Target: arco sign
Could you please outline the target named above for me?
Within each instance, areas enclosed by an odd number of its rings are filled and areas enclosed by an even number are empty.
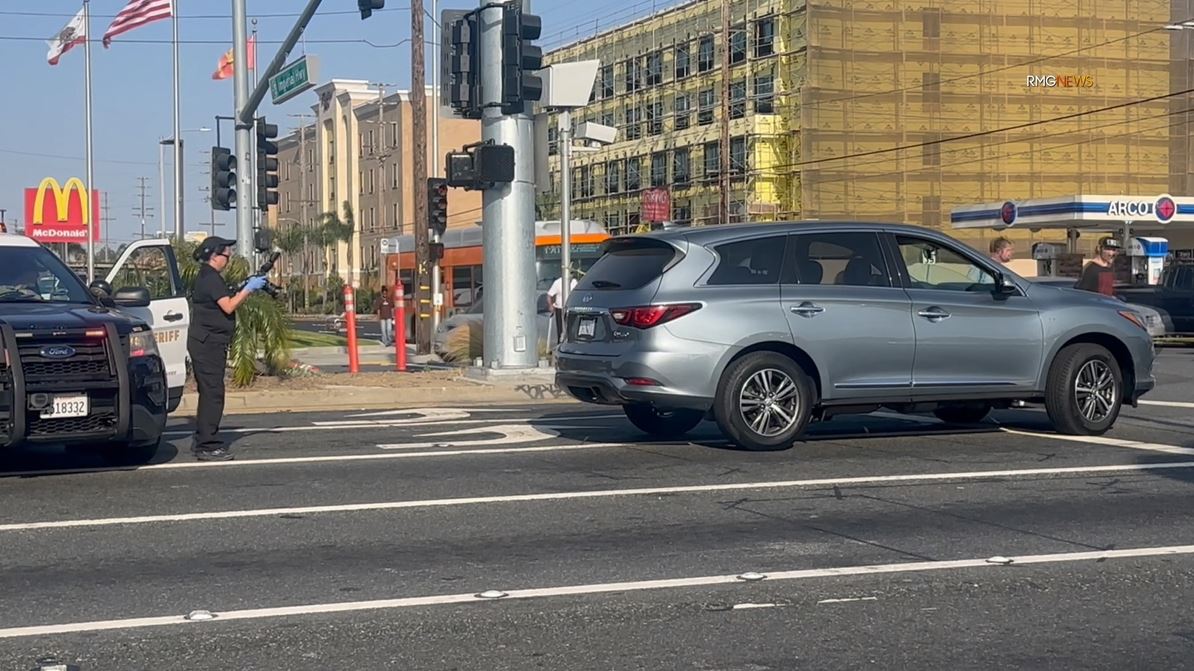
[[[1177,213],[1177,207],[1173,198],[1167,195],[1162,195],[1154,199],[1122,199],[1110,201],[1106,215],[1127,221],[1146,220],[1153,220],[1163,223],[1169,222]]]

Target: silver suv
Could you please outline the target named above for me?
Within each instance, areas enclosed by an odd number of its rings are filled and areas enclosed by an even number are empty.
[[[788,449],[812,421],[887,408],[902,413],[932,413],[949,423],[981,422],[992,409],[1021,401],[1043,403],[1057,431],[1070,434],[1101,434],[1112,427],[1124,402],[1132,404],[1153,387],[1153,345],[1140,317],[1122,302],[1094,294],[1035,284],[1019,277],[972,248],[928,228],[886,224],[805,222],[682,229],[610,239],[606,252],[572,293],[566,307],[566,337],[557,352],[557,383],[573,397],[589,403],[621,405],[632,424],[655,437],[678,437],[711,417],[731,441],[749,450]]]

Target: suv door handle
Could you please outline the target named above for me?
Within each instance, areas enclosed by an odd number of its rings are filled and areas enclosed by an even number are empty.
[[[934,321],[943,320],[949,318],[951,315],[944,310],[938,307],[932,307],[918,311],[918,316]]]
[[[174,322],[183,319],[184,315],[180,313],[174,312],[169,312],[164,315],[163,320],[170,322]]]
[[[811,317],[824,312],[826,310],[822,307],[806,301],[796,306],[792,306],[790,309],[791,312],[805,317]]]

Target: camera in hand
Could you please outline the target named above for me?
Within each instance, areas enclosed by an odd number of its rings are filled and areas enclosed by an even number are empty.
[[[266,278],[272,270],[274,265],[281,255],[281,252],[274,251],[267,259],[258,270],[255,276],[259,276]],[[273,298],[278,299],[283,288],[267,280],[262,290]],[[240,284],[238,291],[244,289],[248,282],[248,278]]]

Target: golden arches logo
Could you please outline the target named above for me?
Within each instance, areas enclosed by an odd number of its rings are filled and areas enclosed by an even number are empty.
[[[36,192],[34,203],[32,224],[37,225],[43,224],[45,199],[47,189],[53,193],[57,216],[59,222],[64,222],[68,220],[70,199],[71,193],[78,193],[80,199],[82,220],[86,224],[90,223],[89,211],[90,203],[85,185],[77,178],[70,178],[66,183],[65,187],[60,186],[56,179],[48,177],[42,180]]]

